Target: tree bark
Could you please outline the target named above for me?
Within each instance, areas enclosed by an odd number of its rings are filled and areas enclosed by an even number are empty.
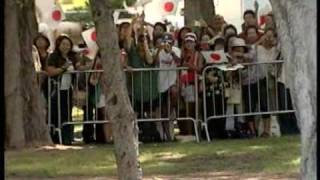
[[[207,24],[210,24],[210,21],[212,21],[213,17],[215,14],[215,9],[213,0],[202,0],[197,2],[201,3],[200,4],[200,8],[199,12],[200,12],[203,19]]]
[[[41,96],[40,89],[37,83],[35,70],[32,58],[32,43],[37,31],[37,24],[34,9],[35,5],[33,0],[15,1],[6,0],[5,3],[5,80],[6,127],[5,142],[7,148],[21,148],[27,146],[35,146],[47,144],[51,144],[51,142],[45,120],[45,115],[43,110],[44,106],[41,102]]]
[[[317,141],[316,134],[316,113],[317,115],[316,106],[316,59],[316,37],[317,31],[316,24],[316,0],[306,0],[302,1],[296,0],[271,0],[272,9],[275,17],[278,34],[280,39],[281,49],[286,61],[284,69],[285,68],[287,84],[292,94],[292,100],[295,108],[301,134],[301,154],[301,179],[311,180],[316,178],[316,145]]]
[[[185,13],[184,12],[185,18],[185,25],[188,26],[193,26],[195,20],[200,20],[201,18],[208,24],[209,24],[215,14],[215,9],[213,0],[185,0],[185,5],[184,9]]]
[[[125,75],[120,64],[120,51],[118,45],[118,41],[116,28],[113,22],[112,9],[112,4],[110,0],[90,0],[94,20],[97,34],[97,41],[101,54],[102,60],[102,64],[104,71],[104,88],[106,99],[106,109],[107,119],[111,121],[112,125],[115,148],[115,153],[118,170],[118,176],[120,180],[138,180],[142,179],[142,172],[138,158],[139,154],[138,147],[138,132],[135,114],[131,106],[125,82]]]

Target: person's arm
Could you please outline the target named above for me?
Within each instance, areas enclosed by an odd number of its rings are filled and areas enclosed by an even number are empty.
[[[145,54],[145,58],[147,63],[149,64],[153,64],[154,62],[154,60],[150,51],[146,37],[144,43]]]
[[[60,57],[54,54],[51,54],[48,59],[47,63],[47,67],[46,69],[48,76],[49,76],[51,77],[56,76],[65,72],[68,68],[70,64],[66,63],[66,64],[60,67],[56,67],[55,64],[55,63],[58,59]]]
[[[163,48],[158,48],[156,53],[153,57],[154,60],[156,64],[159,64],[160,62],[159,55],[162,49]]]
[[[198,61],[197,65],[196,70],[198,73],[201,73],[202,70],[204,65],[203,61],[204,63],[204,58],[201,56],[199,52],[198,51],[198,56],[197,63]]]
[[[78,58],[81,60],[77,61],[75,65],[76,69],[81,71],[85,70],[89,70],[93,65],[93,61],[92,61],[86,57],[85,56],[79,57],[81,56],[77,57]]]
[[[176,64],[180,64],[181,62],[181,58],[173,51],[171,51],[171,56],[172,54],[173,60],[174,60]]]
[[[47,70],[48,77],[49,76],[51,77],[56,76],[65,72],[68,68],[67,66],[63,66],[59,68],[57,68],[53,66],[48,65],[46,70]]]

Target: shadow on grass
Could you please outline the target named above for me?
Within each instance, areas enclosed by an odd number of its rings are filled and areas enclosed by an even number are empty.
[[[201,172],[226,171],[248,172],[253,173],[263,172],[272,173],[294,173],[298,172],[299,160],[299,143],[296,141],[291,141],[291,137],[284,137],[284,140],[277,139],[273,139],[241,140],[219,141],[208,144],[208,143],[200,145],[204,148],[200,148],[192,143],[186,143],[185,145],[177,146],[172,150],[169,145],[167,149],[161,149],[161,151],[148,150],[144,151],[142,147],[142,153],[145,157],[141,159],[145,174],[160,174],[165,171],[168,174],[178,174],[182,172],[185,174],[191,174]]]
[[[298,172],[300,152],[300,145],[298,135],[278,138],[243,140],[218,140],[211,143],[201,142],[203,143],[187,142],[152,144],[144,144],[140,146],[140,159],[144,173],[144,175],[185,175],[199,173],[215,173],[222,172],[253,173],[290,174]],[[116,171],[115,158],[113,153],[114,149],[112,145],[90,146],[78,146],[82,149],[67,149],[62,151],[53,149],[47,150],[12,152],[6,152],[6,175],[13,177],[51,177],[82,176],[89,177],[102,176],[107,177],[116,175]]]

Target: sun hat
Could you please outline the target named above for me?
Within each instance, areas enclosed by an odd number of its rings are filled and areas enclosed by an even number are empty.
[[[248,51],[249,48],[248,47],[245,42],[242,38],[236,38],[231,41],[231,46],[230,44],[231,48],[236,47],[244,47],[246,52],[247,51]]]

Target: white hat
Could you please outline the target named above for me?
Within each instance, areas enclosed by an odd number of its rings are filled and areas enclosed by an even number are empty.
[[[246,52],[248,49],[248,47],[245,42],[242,38],[236,38],[232,40],[231,43],[231,48],[236,47],[244,47]]]
[[[195,33],[191,32],[187,33],[185,35],[184,41],[188,41],[189,40],[195,42],[197,39],[197,37]]]

